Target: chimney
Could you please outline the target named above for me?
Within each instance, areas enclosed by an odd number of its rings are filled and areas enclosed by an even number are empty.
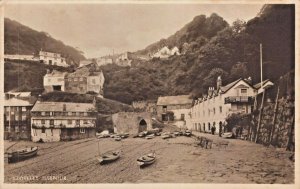
[[[219,90],[220,89],[222,85],[222,81],[221,76],[218,76],[217,81],[217,90]]]
[[[94,97],[93,102],[94,107],[96,108],[97,103],[96,98],[97,97]]]
[[[42,100],[41,94],[39,94],[37,98],[37,102],[41,102]]]
[[[249,84],[253,85],[252,84],[252,78],[249,76],[247,80]]]

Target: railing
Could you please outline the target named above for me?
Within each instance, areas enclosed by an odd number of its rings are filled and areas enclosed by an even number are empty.
[[[234,103],[252,103],[253,101],[253,97],[249,96],[229,96],[231,97],[226,97],[225,100],[225,104]]]
[[[32,128],[38,129],[45,128],[83,128],[96,127],[96,124],[92,123],[81,124],[77,124],[70,126],[67,127],[67,126],[63,124],[53,125],[37,124],[33,123],[32,126]]]

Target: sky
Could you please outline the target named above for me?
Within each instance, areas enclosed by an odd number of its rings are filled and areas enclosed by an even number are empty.
[[[189,22],[192,21],[195,16],[203,14],[209,17],[213,12],[224,18],[230,24],[237,19],[241,19],[246,21],[256,16],[263,4],[164,4],[87,4],[55,3],[48,4],[42,3],[31,3],[29,4],[13,3],[5,5],[5,17],[15,20],[35,30],[47,32],[54,38],[62,41],[66,44],[77,48],[81,50],[87,58],[93,58],[115,53],[119,53],[127,51],[135,51],[143,48],[163,38],[166,38],[173,34]]]

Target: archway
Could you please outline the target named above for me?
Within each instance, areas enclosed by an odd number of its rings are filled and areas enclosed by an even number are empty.
[[[139,123],[139,125],[138,132],[142,132],[147,130],[147,124],[145,120],[143,118]]]

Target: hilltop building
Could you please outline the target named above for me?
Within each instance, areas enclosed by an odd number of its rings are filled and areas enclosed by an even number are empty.
[[[67,73],[66,72],[62,72],[56,71],[55,70],[50,73],[50,72],[48,69],[47,72],[43,79],[43,82],[44,88],[46,92],[59,91],[65,91],[65,77]]]
[[[40,51],[39,54],[39,58],[40,62],[48,65],[55,65],[64,67],[68,67],[69,66],[66,62],[66,59],[61,56],[61,54],[57,53],[42,51]]]
[[[29,54],[25,55],[15,54],[9,55],[11,54],[5,54],[4,57],[4,59],[15,60],[23,60],[34,61],[38,62],[39,60],[39,58],[34,56],[34,54]]]
[[[95,133],[97,113],[95,108],[95,104],[85,103],[56,102],[38,102],[34,106],[31,111],[31,133],[32,141],[35,142],[41,141],[46,142],[51,142],[65,140],[70,140],[94,137]]]
[[[81,60],[79,64],[79,67],[87,66],[88,65],[94,63],[94,61],[90,59],[86,59],[88,60]]]
[[[176,47],[176,46],[171,49],[171,50],[166,46],[165,46],[159,50],[157,51],[159,52],[154,53],[152,57],[155,58],[167,58],[174,55],[180,55],[180,53],[178,47]]]
[[[88,64],[88,65],[78,68],[75,72],[71,73],[55,71],[55,70],[51,72],[47,71],[47,74],[44,76],[43,81],[45,92],[60,91],[83,94],[88,93],[92,93],[97,94],[102,97],[103,91],[103,87],[105,79],[102,71],[98,69],[96,69],[94,64]]]
[[[189,116],[190,108],[192,107],[193,99],[190,98],[189,95],[181,95],[177,96],[169,96],[159,97],[157,103],[157,107],[156,107],[158,118],[161,121],[171,123],[175,125],[180,128],[184,128],[188,126],[189,124]]]
[[[76,70],[75,72],[66,74],[65,81],[65,91],[68,92],[77,93],[81,94],[90,93],[103,94],[103,87],[105,79],[102,71],[91,71],[90,68],[86,66]]]
[[[13,96],[5,96],[8,98],[5,98],[4,103],[4,138],[5,140],[10,139],[19,139],[30,140],[31,138],[31,112],[30,112],[35,103],[36,99],[36,98],[30,96],[28,97],[21,97],[17,95],[18,96],[11,97]]]
[[[215,125],[216,129],[216,133],[219,133],[222,128],[225,124],[225,120],[227,116],[233,113],[251,113],[253,110],[254,97],[261,91],[258,87],[257,89],[258,84],[252,86],[251,78],[247,79],[239,79],[224,86],[222,85],[222,81],[221,77],[218,77],[217,82],[217,88],[209,87],[208,93],[201,98],[197,99],[190,110],[191,120],[191,124],[188,128],[202,132],[211,132],[212,125]],[[263,88],[273,85],[273,83],[265,80]]]

